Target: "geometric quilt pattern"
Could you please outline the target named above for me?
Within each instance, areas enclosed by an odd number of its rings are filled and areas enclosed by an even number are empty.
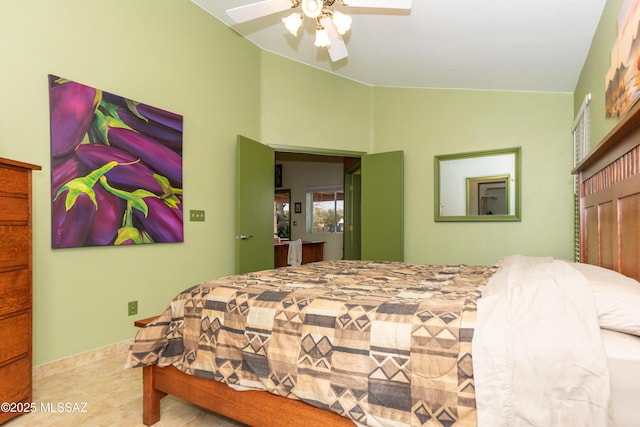
[[[178,294],[155,322],[140,330],[130,348],[127,365],[133,367],[157,363],[161,366],[173,365],[186,373],[223,382],[233,386],[249,387],[300,400],[370,426],[476,426],[475,398],[471,345],[476,314],[476,302],[488,280],[498,268],[494,266],[453,266],[340,260],[315,263],[226,277],[197,285]]]

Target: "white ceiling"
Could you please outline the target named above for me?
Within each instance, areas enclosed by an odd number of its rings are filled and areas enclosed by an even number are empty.
[[[353,17],[352,30],[344,37],[350,56],[335,63],[330,62],[326,49],[314,47],[314,24],[308,18],[295,38],[288,33],[280,19],[291,12],[286,11],[234,26],[225,11],[230,8],[252,3],[259,0],[191,0],[263,49],[362,83],[374,86],[446,88],[573,93],[606,1],[602,0],[414,0],[410,11],[396,11],[388,9],[340,8]]]

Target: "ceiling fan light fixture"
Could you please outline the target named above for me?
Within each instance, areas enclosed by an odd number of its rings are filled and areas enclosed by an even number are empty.
[[[323,6],[323,0],[302,0],[301,7],[305,15],[310,18],[315,19],[321,14]]]
[[[297,13],[293,13],[282,19],[282,21],[287,29],[293,36],[297,36],[297,33],[302,24],[303,18],[301,14]]]
[[[333,12],[332,20],[339,34],[343,35],[351,29],[352,18],[348,15],[342,13],[337,10]]]
[[[326,47],[330,46],[331,43],[328,34],[326,30],[323,26],[318,26],[316,30],[316,37],[314,45],[318,47]]]
[[[281,19],[288,32],[296,37],[306,17],[316,21],[316,31],[315,46],[327,48],[331,61],[335,62],[346,58],[348,54],[343,36],[351,29],[352,19],[349,15],[342,13],[334,8],[334,5],[345,7],[360,7],[398,9],[410,9],[412,0],[254,0],[254,2],[246,5],[227,9],[227,13],[232,20],[237,23],[242,23],[265,16],[289,10],[291,14]],[[197,3],[204,2],[206,0],[191,0]],[[292,13],[292,9],[296,11]]]

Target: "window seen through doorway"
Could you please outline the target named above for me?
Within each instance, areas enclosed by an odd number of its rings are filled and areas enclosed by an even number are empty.
[[[313,233],[342,233],[344,230],[344,191],[342,186],[337,187],[332,187],[308,189],[306,193],[307,203],[307,217],[308,232]]]

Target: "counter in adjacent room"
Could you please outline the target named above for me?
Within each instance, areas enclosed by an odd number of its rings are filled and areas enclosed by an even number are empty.
[[[324,241],[302,241],[302,264],[313,262],[322,261],[324,258]],[[283,241],[280,243],[274,243],[274,268],[285,267],[288,265],[288,259],[289,241]]]

